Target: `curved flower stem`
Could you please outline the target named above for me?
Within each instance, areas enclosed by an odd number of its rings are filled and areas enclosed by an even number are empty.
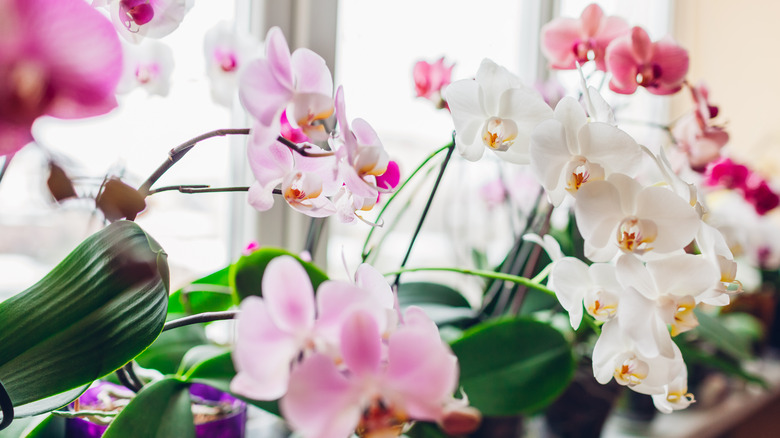
[[[14,407],[13,403],[2,382],[0,382],[0,407],[2,410],[2,419],[0,422],[0,430],[4,429],[10,425],[14,418]],[[8,158],[6,162],[10,161]]]
[[[385,276],[398,275],[405,272],[436,271],[452,272],[509,282],[522,285],[527,287],[550,295],[555,296],[554,292],[546,287],[527,278],[519,276],[486,270],[476,270],[452,267],[420,267],[416,268],[402,268],[396,271],[388,272],[384,274]]]
[[[316,250],[326,222],[324,218],[311,218],[308,231],[307,236],[306,242],[304,248],[308,253],[313,261],[315,254]]]
[[[220,312],[206,312],[166,322],[163,328],[164,331],[184,326],[201,323],[210,322],[221,320],[228,320],[233,319],[241,312],[237,311],[222,311]]]
[[[411,239],[406,253],[401,263],[400,268],[404,268],[410,256],[412,249],[433,201],[434,197],[453,152],[455,147],[454,139],[448,146],[447,153],[442,164],[439,172],[430,193],[427,203],[423,210],[420,218]],[[394,280],[394,287],[398,287],[400,280],[400,271]]]
[[[302,146],[295,143],[289,140],[282,136],[277,137],[277,141],[283,144],[292,150],[303,156],[310,157],[322,157],[333,156],[335,152],[329,151],[314,153],[308,152],[312,145],[305,144]]]
[[[167,186],[156,189],[150,190],[148,195],[166,191],[176,191],[187,194],[207,193],[228,192],[246,192],[251,188],[247,186],[212,188],[208,185],[180,185],[178,186]],[[277,189],[278,190],[274,190],[274,194],[281,194],[281,191]]]
[[[231,135],[249,135],[251,131],[247,128],[241,129],[221,129],[209,132],[193,138],[169,151],[167,160],[159,166],[149,178],[142,184],[138,190],[142,197],[147,197],[152,186],[165,172],[177,162],[199,142],[213,137]]]
[[[110,417],[114,417],[120,414],[116,411],[89,410],[80,410],[78,411],[52,411],[51,414],[57,416],[65,418],[78,418],[88,416]]]
[[[453,147],[453,142],[440,148],[432,153],[421,162],[418,166],[404,181],[393,193],[388,199],[379,212],[376,221],[379,222],[387,208],[390,206],[397,196],[407,185],[423,168],[427,163],[437,155],[442,152]],[[371,253],[373,249],[367,251],[367,248],[374,231],[377,227],[372,227],[369,231],[363,245],[362,251],[361,252],[364,263]]]

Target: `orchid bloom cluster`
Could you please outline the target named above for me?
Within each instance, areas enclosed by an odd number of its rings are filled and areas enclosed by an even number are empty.
[[[345,437],[355,432],[362,436],[397,436],[413,420],[438,422],[449,433],[462,433],[466,418],[471,418],[472,429],[479,421],[479,413],[468,406],[467,400],[453,398],[458,384],[458,360],[440,337],[436,326],[420,308],[409,307],[401,315],[389,286],[380,273],[367,264],[360,265],[355,274],[354,281],[326,281],[318,287],[316,295],[303,267],[291,256],[274,258],[269,264],[262,279],[263,296],[243,299],[237,325],[237,341],[233,355],[237,374],[230,385],[233,392],[257,400],[280,400],[281,412],[292,428],[308,437]]]
[[[529,165],[553,207],[572,205],[588,262],[572,257],[564,257],[553,238],[544,235],[544,244],[553,261],[547,284],[556,294],[574,329],[579,328],[585,312],[603,325],[593,351],[593,373],[602,385],[613,379],[635,391],[652,395],[657,408],[664,412],[685,408],[695,400],[687,389],[687,371],[680,351],[672,338],[699,325],[693,309],[701,303],[718,306],[727,305],[731,291],[739,288],[734,259],[721,233],[703,220],[704,212],[695,187],[675,175],[664,153],[654,154],[618,127],[613,111],[595,88],[586,86],[582,78],[582,102],[564,96],[551,111],[540,96],[503,67],[485,59],[474,78],[453,82],[444,93],[452,111],[458,149],[467,160],[478,160],[486,148],[505,161]],[[545,26],[542,39],[556,68],[572,68],[579,62],[594,60],[600,69],[607,68],[612,74],[611,90],[621,93],[633,92],[639,83],[655,94],[669,94],[681,88],[687,68],[686,51],[667,42],[650,43],[645,32],[637,27],[630,31],[622,20],[604,16],[599,7],[591,4],[579,20],[559,19]],[[696,254],[685,251],[693,245],[698,250]],[[650,174],[663,175],[660,180],[649,178]],[[648,163],[655,172],[645,171]]]
[[[448,108],[447,102],[443,97],[443,91],[445,87],[451,83],[451,77],[454,64],[446,65],[444,56],[433,63],[422,60],[416,63],[413,70],[413,77],[415,85],[415,89],[417,97],[427,99],[434,103],[438,109]]]
[[[645,87],[650,93],[660,95],[674,94],[682,88],[688,68],[688,52],[669,38],[653,42],[645,30],[640,27],[630,27],[626,21],[619,17],[605,16],[603,10],[597,4],[591,4],[584,10],[579,18],[558,18],[545,25],[542,30],[542,51],[550,61],[552,67],[558,69],[572,69],[591,61],[595,63],[598,70],[611,73],[609,88],[616,93],[633,94],[639,86]]]
[[[302,48],[291,53],[280,28],[271,28],[266,38],[266,56],[251,62],[240,77],[239,94],[242,103],[255,121],[248,149],[249,163],[257,181],[249,188],[249,203],[259,211],[268,210],[274,204],[273,191],[280,183],[282,196],[293,209],[313,217],[327,217],[335,214],[344,222],[353,222],[357,219],[365,220],[360,213],[371,210],[377,202],[380,193],[398,182],[397,176],[388,183],[382,179],[391,161],[374,129],[364,119],[354,119],[350,124],[345,112],[344,88],[338,87],[334,97],[332,76],[324,60],[311,50]],[[278,142],[280,136],[304,143],[300,148]],[[334,113],[339,131],[334,131],[331,124]],[[393,175],[397,175],[397,166],[391,166]]]

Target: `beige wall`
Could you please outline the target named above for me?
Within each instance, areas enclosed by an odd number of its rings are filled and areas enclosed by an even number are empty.
[[[691,66],[688,78],[693,83],[703,80],[709,85],[711,102],[720,106],[720,120],[726,121],[731,138],[729,147],[732,155],[764,172],[770,172],[776,183],[780,178],[780,0],[676,0],[674,36],[690,52]],[[675,98],[671,117],[676,117],[689,109],[688,92]]]

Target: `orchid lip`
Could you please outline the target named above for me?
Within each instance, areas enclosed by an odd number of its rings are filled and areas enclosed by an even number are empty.
[[[514,121],[507,119],[503,119],[499,117],[492,117],[484,123],[482,138],[485,145],[489,148],[495,151],[507,151],[513,144],[518,134],[518,129],[517,125]]]

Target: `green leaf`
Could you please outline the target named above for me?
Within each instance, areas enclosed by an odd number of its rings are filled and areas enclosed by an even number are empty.
[[[739,360],[747,360],[753,358],[750,350],[750,341],[735,334],[724,325],[720,318],[709,314],[697,308],[694,311],[699,324],[691,334],[698,334],[702,339],[711,343],[720,350],[732,357]]]
[[[223,311],[228,309],[235,304],[230,287],[230,265],[216,272],[194,281],[189,285],[177,291],[170,295],[168,313],[180,313],[190,315],[206,312]]]
[[[470,304],[461,293],[454,289],[441,284],[424,282],[411,282],[407,283],[403,283],[399,286],[398,293],[399,304],[403,307],[413,305],[435,304],[456,307],[463,307],[470,308]]]
[[[546,324],[529,319],[520,318],[487,321],[466,331],[462,338],[451,344],[460,364],[460,382],[470,400],[470,404],[478,409],[486,416],[503,416],[531,413],[547,406],[568,386],[574,371],[574,362],[571,347],[561,333]]]
[[[726,374],[738,377],[746,381],[758,384],[765,388],[769,388],[768,383],[762,378],[745,370],[738,361],[731,360],[704,352],[689,344],[683,340],[675,338],[674,340],[677,344],[687,365],[699,364],[706,367],[718,370]]]
[[[111,424],[104,434],[104,438],[120,438],[135,437],[162,438],[177,437],[186,438],[195,436],[195,429],[191,406],[191,400],[189,390],[189,384],[173,378],[166,378],[144,387],[129,403]]]
[[[264,401],[252,400],[234,393],[230,392],[230,382],[236,374],[232,359],[231,352],[227,352],[205,360],[197,364],[193,367],[184,375],[183,380],[192,383],[203,383],[228,393],[266,411],[276,415],[280,415],[278,405],[275,401]]]
[[[174,374],[177,370],[182,359],[189,350],[196,346],[207,344],[208,342],[203,326],[199,325],[189,325],[166,331],[160,334],[153,344],[137,357],[136,360],[141,367],[155,369],[164,374]],[[168,313],[169,317],[174,314]]]
[[[315,265],[304,261],[294,254],[285,250],[276,248],[262,248],[242,257],[234,264],[230,268],[230,287],[235,291],[239,298],[239,301],[250,295],[262,296],[262,277],[266,267],[271,260],[282,255],[288,255],[293,257],[299,261],[306,271],[312,283],[314,290],[316,290],[320,284],[328,279],[327,275]]]
[[[52,415],[49,415],[44,418],[23,437],[27,438],[66,438],[66,419]]]
[[[135,357],[157,338],[165,321],[168,293],[168,268],[165,253],[154,240],[133,222],[118,221],[89,237],[38,283],[0,304],[0,319],[3,329],[0,334],[0,377],[15,406],[46,398],[79,387],[115,370]],[[44,410],[57,408],[68,402],[55,398]]]
[[[424,282],[401,283],[398,290],[399,303],[402,309],[412,305],[422,308],[429,317],[438,325],[454,324],[466,321],[470,321],[476,316],[476,312],[471,308],[469,303],[461,293],[454,289],[441,284]]]

